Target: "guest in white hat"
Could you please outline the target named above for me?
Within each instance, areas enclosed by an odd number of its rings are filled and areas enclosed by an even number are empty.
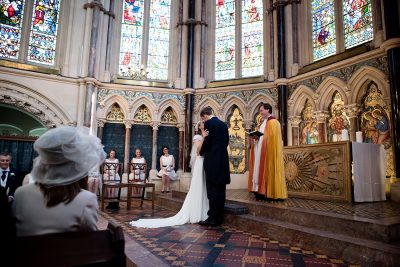
[[[39,155],[34,164],[31,175],[35,183],[20,187],[15,193],[14,201],[12,209],[16,222],[17,236],[39,235],[60,232],[97,230],[96,224],[97,220],[98,204],[96,195],[86,190],[88,171],[102,163],[106,156],[99,138],[89,135],[89,129],[85,127],[79,127],[63,126],[49,131],[42,135],[34,144],[34,148]]]

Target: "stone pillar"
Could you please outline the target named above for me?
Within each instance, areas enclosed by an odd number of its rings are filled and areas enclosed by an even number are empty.
[[[106,121],[104,120],[97,120],[97,125],[98,127],[97,132],[97,136],[101,141],[103,136],[104,130],[104,126]]]
[[[183,124],[177,124],[177,128],[179,129],[179,144],[178,153],[179,161],[178,168],[178,172],[183,172],[184,150],[184,135],[185,125]]]
[[[349,118],[350,123],[349,136],[350,141],[356,141],[356,133],[359,129],[359,126],[358,117],[360,110],[360,106],[359,108],[358,104],[350,104],[352,105],[345,106],[345,112]]]
[[[316,112],[315,113],[315,117],[317,122],[318,128],[318,134],[319,132],[318,139],[318,143],[326,143],[327,141],[327,126],[326,122],[328,117],[329,117],[329,113],[325,111],[318,111]]]
[[[248,170],[249,164],[250,151],[251,145],[251,140],[252,140],[249,135],[246,134],[246,138],[245,142],[246,146],[246,154],[245,161],[246,159],[245,165],[247,170]],[[246,131],[249,132],[252,130],[253,123],[252,119],[244,119],[244,126]]]
[[[185,96],[185,144],[184,151],[186,152],[184,155],[184,167],[183,171],[185,172],[189,172],[190,170],[189,161],[190,163],[190,149],[192,142],[192,120],[193,110],[194,94],[195,90],[190,88],[188,88],[184,90]]]
[[[156,178],[157,171],[156,167],[157,163],[157,154],[157,146],[158,132],[158,128],[160,124],[160,122],[156,121],[155,120],[152,124],[153,133],[152,138],[152,164],[150,172],[150,178],[152,179]]]
[[[84,5],[84,8],[93,8],[92,19],[92,24],[90,41],[89,60],[87,78],[95,78],[96,56],[96,48],[97,44],[98,30],[100,18],[100,11],[103,7],[102,3],[98,0],[95,0],[90,3]],[[94,104],[92,99],[96,99],[95,94],[95,88],[93,83],[89,82],[86,87],[85,107],[84,116],[84,126],[91,127],[92,112],[92,108]]]
[[[299,136],[299,125],[301,121],[301,117],[299,116],[292,116],[288,118],[288,119],[292,134],[292,136],[291,140],[288,140],[288,145],[300,145]]]
[[[130,142],[131,132],[132,122],[129,121],[125,121],[124,123],[126,128],[125,133],[125,140],[124,159],[124,174],[127,174],[128,172],[128,165],[130,161],[129,155],[130,149]]]
[[[288,3],[285,1],[277,1],[273,3],[276,10],[277,20],[277,44],[278,66],[278,79],[286,79],[286,45],[285,38],[286,40],[285,25],[285,5]],[[288,125],[287,116],[287,97],[288,95],[287,84],[283,83],[279,83],[277,87],[278,87],[278,98],[279,116],[279,120],[281,124],[282,132],[282,136],[284,145],[287,145],[287,123]]]

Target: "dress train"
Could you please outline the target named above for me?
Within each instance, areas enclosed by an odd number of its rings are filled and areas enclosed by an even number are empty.
[[[146,228],[155,228],[172,226],[181,225],[188,223],[196,223],[207,218],[207,212],[209,209],[209,203],[207,198],[207,194],[205,180],[205,176],[203,166],[203,156],[197,156],[192,170],[192,178],[189,190],[182,206],[180,210],[177,214],[172,217],[165,218],[151,219],[140,219],[136,221],[131,221],[130,224],[132,226]]]

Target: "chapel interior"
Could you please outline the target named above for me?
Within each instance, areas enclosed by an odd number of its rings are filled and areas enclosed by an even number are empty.
[[[106,152],[114,148],[121,165],[121,178],[128,179],[130,161],[139,147],[146,161],[148,181],[154,184],[154,192],[146,189],[146,195],[155,199],[155,208],[148,202],[121,203],[118,212],[99,211],[99,228],[105,229],[109,221],[121,226],[125,237],[126,266],[346,266],[397,266],[400,255],[400,2],[395,0],[106,0],[0,0],[0,151],[12,152],[12,167],[29,174],[35,154],[33,142],[49,129],[65,125],[86,126],[101,139]],[[216,116],[228,124],[230,139],[228,149],[232,182],[227,187],[227,202],[234,211],[227,210],[223,226],[217,229],[189,225],[150,230],[129,228],[128,222],[134,218],[171,216],[180,208],[191,181],[189,162],[193,136],[202,108],[210,106]],[[248,190],[250,140],[246,133],[255,130],[261,123],[259,109],[261,102],[272,104],[274,116],[281,122],[284,150],[285,176],[290,199],[283,201],[257,201]],[[163,145],[167,145],[176,161],[177,180],[173,182],[171,194],[161,194],[161,179],[157,177]],[[374,145],[367,161],[362,160],[361,146]],[[127,189],[121,189],[121,198],[127,198]]]

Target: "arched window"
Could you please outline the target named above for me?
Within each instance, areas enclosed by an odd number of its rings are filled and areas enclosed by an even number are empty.
[[[168,80],[169,46],[170,22],[171,0],[153,0],[149,1],[139,0],[124,0],[123,5],[123,10],[121,32],[120,54],[119,59],[119,76],[129,78],[136,80],[144,80],[148,79],[155,80]]]
[[[258,76],[264,74],[264,68],[263,23],[263,0],[215,0],[215,63],[215,67],[214,74],[215,80],[221,80],[245,77]],[[241,48],[238,52],[236,48]],[[240,14],[238,17],[236,14]]]
[[[22,62],[41,64],[51,66],[55,65],[56,57],[56,46],[61,0],[18,0],[1,0],[0,25],[0,58],[15,60]]]
[[[346,49],[353,47],[372,40],[373,38],[373,32],[371,2],[370,0],[313,0],[311,4],[312,30],[313,50],[313,62],[335,54],[342,52]]]

